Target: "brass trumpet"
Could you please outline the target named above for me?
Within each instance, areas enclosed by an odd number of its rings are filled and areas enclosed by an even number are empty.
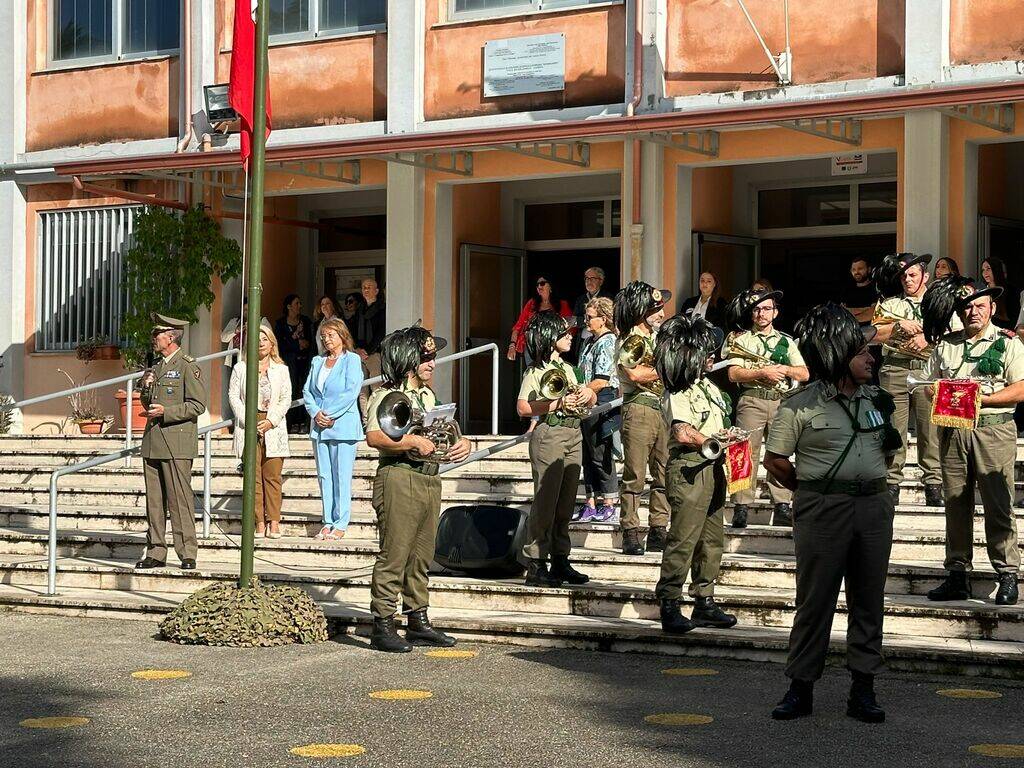
[[[910,374],[907,379],[908,392],[913,394],[918,388],[931,387],[943,379],[919,379]],[[995,382],[991,379],[972,379],[980,384],[982,394],[993,394],[995,390]]]
[[[726,338],[723,353],[724,359],[740,359],[752,363],[753,369],[757,370],[776,365],[770,359],[741,347],[736,340],[742,333],[733,331]],[[793,383],[787,378],[774,384],[766,389],[784,392],[790,391]]]
[[[547,371],[541,376],[540,385],[540,394],[543,399],[551,401],[575,395],[582,390],[582,385],[570,382],[562,368],[557,367]],[[563,410],[567,415],[583,419],[590,415],[591,408],[587,406],[570,406],[563,403]]]
[[[717,461],[724,453],[727,447],[745,440],[749,439],[750,432],[736,427],[732,427],[718,432],[706,439],[699,449],[700,455],[708,461]]]
[[[400,391],[393,391],[386,395],[377,408],[376,415],[382,432],[393,440],[399,440],[407,434],[421,435],[435,444],[435,451],[425,458],[429,461],[439,462],[444,460],[449,452],[462,437],[458,424],[453,419],[454,407],[446,407],[429,411],[419,408],[408,395]]]
[[[871,324],[876,326],[881,325],[894,325],[893,329],[888,340],[883,344],[883,348],[893,353],[903,356],[921,360],[929,359],[932,349],[931,344],[922,350],[914,349],[911,345],[913,335],[907,333],[898,323],[908,318],[898,317],[889,313],[882,309],[881,302],[876,305]]]
[[[642,337],[638,335],[633,335],[628,337],[621,343],[618,355],[618,362],[621,367],[628,369],[644,366],[652,367],[654,363],[653,351],[650,344]],[[638,385],[638,388],[660,397],[664,392],[664,386],[660,379],[646,384]]]

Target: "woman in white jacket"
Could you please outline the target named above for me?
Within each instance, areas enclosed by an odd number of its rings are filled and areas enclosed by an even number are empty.
[[[259,376],[255,502],[255,537],[281,538],[280,527],[282,472],[284,458],[289,457],[288,432],[285,418],[291,402],[291,382],[288,368],[280,359],[275,334],[265,321],[260,325],[259,350]],[[237,457],[243,457],[244,435],[246,362],[242,360],[233,367],[229,388],[229,401],[236,420],[234,435],[234,449]]]

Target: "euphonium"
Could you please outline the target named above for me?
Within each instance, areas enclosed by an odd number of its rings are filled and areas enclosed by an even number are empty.
[[[724,359],[740,359],[750,362],[755,370],[775,365],[770,359],[741,347],[736,341],[742,333],[733,331],[727,336],[723,353]],[[782,380],[767,388],[785,392],[791,388],[791,383],[788,378]]]
[[[456,422],[450,418],[433,419],[430,424],[424,426],[426,412],[417,406],[408,395],[400,391],[393,391],[386,395],[378,406],[376,414],[382,432],[393,440],[399,440],[408,433],[422,436],[434,443],[435,451],[427,459],[431,461],[443,461],[449,452],[461,438],[461,432]]]
[[[570,382],[564,371],[559,366],[545,372],[541,377],[539,388],[541,397],[545,400],[552,401],[577,394],[583,387],[579,384]],[[588,418],[591,408],[587,406],[571,407],[563,404],[563,410],[567,415],[579,418]]]
[[[654,367],[653,352],[649,344],[641,335],[631,335],[621,342],[618,355],[618,362],[624,369],[630,369],[640,366]],[[647,391],[660,397],[664,391],[663,383],[659,379],[649,383],[637,385],[639,389]]]
[[[893,329],[888,340],[883,344],[883,348],[900,355],[916,359],[925,360],[929,359],[932,349],[931,344],[922,350],[914,349],[911,345],[913,335],[907,333],[899,323],[908,318],[903,318],[892,315],[884,310],[879,302],[876,306],[871,325],[894,325]]]
[[[728,446],[741,442],[749,438],[750,432],[735,427],[720,431],[706,439],[699,449],[700,455],[708,461],[717,461],[724,453]]]

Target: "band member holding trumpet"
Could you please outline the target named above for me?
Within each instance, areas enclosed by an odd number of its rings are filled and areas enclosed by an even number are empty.
[[[899,253],[887,255],[879,267],[876,282],[880,297],[871,323],[877,328],[876,344],[881,342],[883,359],[878,382],[894,399],[896,406],[894,423],[905,443],[896,456],[888,472],[889,492],[893,495],[894,503],[898,503],[905,459],[909,420],[913,414],[917,441],[918,463],[922,469],[926,504],[930,506],[942,506],[942,483],[936,427],[930,423],[930,402],[923,392],[908,392],[907,376],[920,373],[930,352],[923,330],[921,304],[928,282],[929,274],[926,268],[932,257],[928,254]]]
[[[620,486],[622,553],[628,555],[642,555],[645,549],[640,532],[639,506],[649,468],[652,478],[649,499],[649,531],[645,548],[650,552],[663,551],[667,540],[669,508],[665,490],[665,470],[667,459],[667,431],[660,411],[663,386],[654,367],[655,330],[664,318],[664,305],[671,297],[671,291],[656,288],[643,281],[632,281],[617,293],[614,308],[614,324],[621,335],[618,354],[618,377],[623,398],[621,435],[623,451],[622,480]]]
[[[884,668],[881,654],[884,592],[892,541],[894,501],[886,489],[887,466],[902,442],[892,423],[894,399],[882,389],[871,385],[874,361],[868,345],[876,331],[871,327],[861,328],[852,313],[831,302],[811,309],[797,326],[797,338],[814,381],[783,400],[768,436],[764,466],[782,485],[794,490],[794,537],[797,581],[796,608],[785,675],[791,679],[790,688],[771,716],[784,721],[812,714],[813,683],[822,676],[840,588],[845,579],[847,611],[847,665],[853,677],[846,714],[864,722],[883,722],[885,715],[874,698],[873,679]],[[788,459],[795,451],[795,465]]]
[[[727,313],[731,330],[722,348],[722,357],[731,363],[728,372],[729,380],[739,385],[739,395],[736,407],[736,427],[750,433],[750,447],[755,466],[759,460],[762,440],[766,436],[784,394],[797,382],[806,382],[809,375],[796,342],[793,338],[775,329],[774,322],[779,313],[778,302],[783,296],[781,291],[747,289],[730,302]],[[792,526],[791,492],[769,475],[769,493],[774,506],[773,526]],[[749,508],[755,497],[755,487],[736,493],[732,521],[733,528],[746,528]]]
[[[938,281],[927,293],[924,304],[924,331],[935,347],[922,373],[923,380],[950,379],[972,379],[980,383],[980,407],[974,429],[938,427],[946,504],[946,553],[944,565],[949,574],[942,584],[928,593],[929,599],[937,601],[968,599],[971,595],[968,573],[972,567],[975,491],[980,492],[984,511],[987,551],[998,580],[995,603],[1003,606],[1017,603],[1020,553],[1013,507],[1016,428],[1013,417],[1015,405],[1024,400],[1024,344],[1015,336],[1008,336],[991,322],[1002,287],[973,286],[970,278],[951,276]],[[954,312],[958,314],[964,329],[948,332]],[[939,386],[920,387],[931,398]]]
[[[454,639],[432,627],[428,617],[428,568],[435,552],[435,539],[440,509],[441,483],[438,473],[440,460],[455,462],[465,459],[471,449],[469,440],[462,437],[455,438],[443,457],[437,455],[437,444],[418,430],[410,429],[396,439],[383,431],[381,409],[389,395],[400,393],[407,398],[405,413],[428,412],[438,404],[431,386],[437,353],[448,343],[418,325],[392,332],[383,339],[380,347],[383,385],[372,393],[367,405],[366,442],[381,455],[373,487],[372,503],[378,518],[380,548],[373,569],[371,588],[371,612],[373,616],[371,648],[388,652],[409,652],[413,642],[446,647],[456,644]],[[403,610],[408,616],[406,639],[401,638],[396,629],[395,616],[399,595],[403,600]]]
[[[525,374],[517,400],[517,413],[523,417],[539,417],[539,422],[531,434],[529,448],[534,490],[523,554],[527,565],[526,586],[560,586],[563,582],[578,585],[586,583],[590,578],[574,569],[569,562],[570,549],[569,524],[574,508],[581,473],[582,451],[581,420],[596,402],[597,394],[593,389],[581,386],[573,367],[562,361],[561,355],[569,351],[572,344],[570,327],[566,320],[553,312],[540,312],[531,318],[525,328],[526,351],[532,361]]]
[[[725,613],[714,601],[714,586],[719,574],[724,545],[723,511],[727,489],[722,448],[711,438],[729,427],[730,406],[727,396],[705,375],[723,337],[721,331],[700,317],[675,317],[665,323],[659,333],[655,354],[655,365],[665,388],[661,409],[668,435],[669,457],[666,471],[667,493],[671,506],[671,522],[656,590],[663,631],[680,635],[698,626],[728,628],[736,624],[735,616]],[[696,602],[691,618],[683,616],[679,607],[684,581],[692,570],[689,592]]]

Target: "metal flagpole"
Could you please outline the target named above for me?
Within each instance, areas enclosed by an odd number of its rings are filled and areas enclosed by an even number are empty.
[[[263,0],[258,3],[254,63],[253,116],[251,198],[251,217],[249,227],[249,265],[247,325],[249,332],[244,337],[246,356],[246,380],[242,529],[239,586],[246,587],[253,577],[254,546],[255,466],[257,447],[257,426],[259,375],[258,354],[262,288],[261,276],[264,220],[264,187],[266,124],[266,99],[269,1]]]

